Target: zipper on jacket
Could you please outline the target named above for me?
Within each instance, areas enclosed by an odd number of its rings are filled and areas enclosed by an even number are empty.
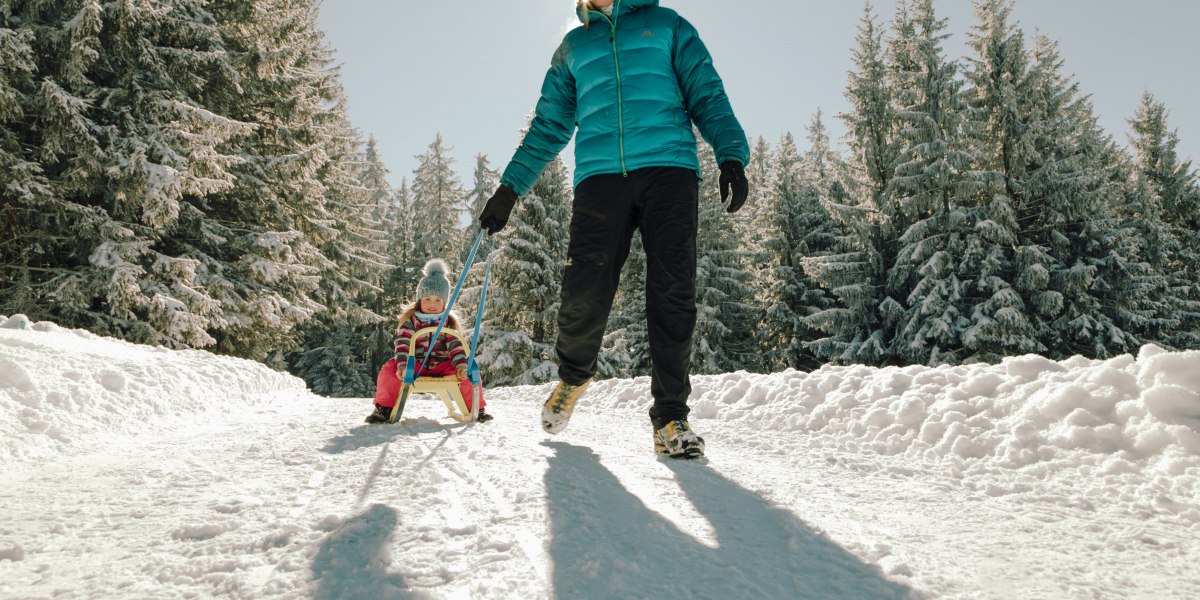
[[[622,86],[616,38],[616,25],[620,7],[620,0],[617,0],[614,7],[613,14],[611,19],[606,15],[602,15],[609,20],[610,28],[610,39],[613,51],[616,76],[617,89],[618,119],[618,133],[619,151],[622,173],[623,177],[628,177],[625,158],[623,135],[623,109]]]

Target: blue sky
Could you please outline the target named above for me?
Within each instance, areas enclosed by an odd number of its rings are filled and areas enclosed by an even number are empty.
[[[374,134],[394,184],[411,175],[417,159],[440,131],[466,187],[470,187],[476,153],[487,154],[494,168],[503,168],[519,141],[519,131],[535,103],[551,55],[574,18],[574,0],[509,0],[496,2],[431,0],[324,0],[319,21],[341,65],[351,121],[365,134]],[[693,23],[710,49],[738,117],[752,139],[761,135],[773,144],[787,131],[799,137],[819,107],[835,137],[845,132],[835,115],[848,107],[843,96],[854,38],[863,10],[863,2],[836,0],[661,0]],[[1013,15],[1029,39],[1038,31],[1057,41],[1067,69],[1091,97],[1102,124],[1120,143],[1127,142],[1128,124],[1146,89],[1169,108],[1169,124],[1181,138],[1180,153],[1200,158],[1200,40],[1200,2],[1177,0],[1018,0]],[[966,33],[975,22],[970,0],[934,0],[939,16],[950,21],[946,52],[956,56],[968,53]],[[881,0],[874,3],[881,21],[891,20],[894,2]]]

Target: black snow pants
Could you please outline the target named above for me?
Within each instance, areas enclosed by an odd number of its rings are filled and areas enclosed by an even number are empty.
[[[557,352],[560,379],[569,384],[579,384],[596,373],[597,358],[623,266],[629,254],[633,231],[640,230],[647,260],[645,303],[652,367],[651,390],[654,402],[649,415],[656,428],[688,415],[687,399],[691,390],[689,378],[692,339],[696,320],[695,292],[698,180],[696,171],[678,167],[650,167],[623,174],[606,174],[589,177],[576,186],[558,324]]]

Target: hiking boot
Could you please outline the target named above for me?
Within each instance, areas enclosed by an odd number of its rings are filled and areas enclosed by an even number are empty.
[[[590,379],[578,385],[572,385],[560,381],[544,404],[542,414],[542,426],[545,431],[552,434],[556,434],[566,428],[575,406],[576,402],[590,383]]]
[[[384,423],[388,423],[392,409],[392,407],[386,407],[378,404],[374,404],[375,410],[365,419],[365,423],[371,424]]]
[[[476,422],[483,423],[492,420],[493,416],[485,412],[485,409],[481,408],[478,412],[476,418]]]
[[[660,454],[667,454],[667,448],[664,441],[663,442],[658,432],[658,430],[654,430],[652,435],[654,444],[654,452]]]
[[[704,440],[691,429],[686,419],[678,419],[667,423],[664,427],[655,430],[653,435],[655,452],[668,454],[671,458],[699,458],[704,456]]]

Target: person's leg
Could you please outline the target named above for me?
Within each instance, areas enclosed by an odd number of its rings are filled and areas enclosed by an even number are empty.
[[[653,400],[650,416],[656,430],[674,419],[685,419],[689,412],[687,400],[691,390],[689,375],[692,339],[696,320],[695,288],[698,181],[695,171],[681,168],[658,168],[647,171],[639,185],[640,225],[647,261],[646,288],[646,311],[652,367],[651,391]]]
[[[459,389],[462,394],[468,411],[473,410],[473,402],[474,388],[469,379],[467,380],[459,381]],[[487,404],[483,394],[482,386],[481,384],[480,393],[480,410],[482,411],[486,408]]]
[[[636,224],[632,214],[629,179],[616,174],[589,177],[576,188],[569,234],[567,265],[564,269],[556,346],[560,380],[569,385],[579,385],[594,375],[599,351],[619,279],[621,269],[627,257]]]
[[[428,367],[417,376],[439,377],[443,377],[456,374],[456,370],[452,363],[448,361],[444,361]]]
[[[388,407],[394,406],[398,398],[402,383],[396,372],[396,362],[394,358],[388,360],[379,371],[377,378],[377,387],[375,395],[374,403],[381,406]]]

